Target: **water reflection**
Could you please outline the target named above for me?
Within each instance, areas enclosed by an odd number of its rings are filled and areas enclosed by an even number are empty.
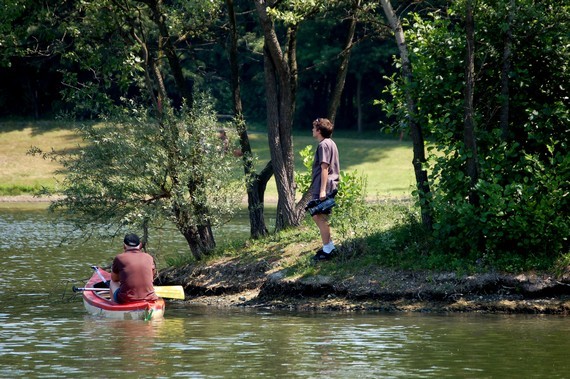
[[[173,302],[167,304],[165,319],[151,322],[100,319],[87,315],[80,296],[69,291],[73,284],[82,284],[91,274],[89,265],[108,261],[117,251],[113,241],[86,241],[79,250],[78,245],[60,245],[54,241],[70,231],[66,223],[52,224],[43,210],[8,210],[0,208],[0,251],[4,265],[0,283],[0,377],[51,377],[86,378],[119,376],[123,378],[187,377],[192,378],[426,378],[534,377],[565,378],[570,367],[567,357],[570,324],[565,317],[486,315],[436,315],[365,313],[360,314],[279,312],[255,309],[222,309],[194,306]],[[166,236],[161,249],[174,250],[179,248]]]
[[[143,373],[147,372],[160,363],[154,347],[157,337],[164,328],[164,320],[148,322],[136,322],[125,320],[108,320],[86,317],[84,324],[84,335],[86,340],[98,341],[105,346],[95,344],[86,346],[86,353],[93,355],[107,355],[99,359],[108,360],[115,370],[122,373]]]

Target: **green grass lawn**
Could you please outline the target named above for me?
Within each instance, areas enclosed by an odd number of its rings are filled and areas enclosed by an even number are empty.
[[[59,167],[56,163],[26,154],[30,147],[36,146],[45,151],[75,148],[81,141],[72,131],[69,124],[55,121],[45,122],[0,122],[0,194],[9,195],[32,191],[42,186],[57,189],[54,171]],[[355,133],[344,132],[332,137],[339,147],[341,168],[345,171],[356,171],[367,178],[367,191],[369,199],[388,197],[401,197],[409,195],[414,181],[412,164],[412,147],[409,141],[400,142],[396,140],[380,138],[380,134],[363,137]],[[266,134],[262,132],[253,132],[250,136],[253,151],[258,156],[257,165],[259,171],[266,163],[270,157]],[[308,145],[317,146],[309,129],[305,134],[295,133],[294,138],[296,170],[305,170],[298,151]],[[267,197],[275,197],[277,193],[274,180],[270,181],[266,193]]]
[[[56,188],[56,179],[53,172],[60,167],[57,163],[45,160],[40,157],[28,155],[27,151],[33,146],[39,147],[43,151],[47,152],[52,149],[59,150],[75,147],[80,141],[70,128],[69,124],[54,122],[0,122],[0,194],[8,195],[26,192],[45,186],[51,188]]]

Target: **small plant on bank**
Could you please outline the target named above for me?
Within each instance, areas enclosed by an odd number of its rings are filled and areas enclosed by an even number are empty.
[[[25,194],[29,195],[33,195],[41,191],[41,186],[35,185],[30,186],[22,185],[18,185],[0,186],[0,196],[16,196]]]

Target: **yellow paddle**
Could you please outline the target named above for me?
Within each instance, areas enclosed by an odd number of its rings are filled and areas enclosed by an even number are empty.
[[[180,299],[184,300],[185,298],[185,293],[183,287],[180,285],[174,285],[170,286],[154,286],[154,289],[157,296],[165,298],[176,299]]]
[[[154,286],[154,290],[157,296],[164,298],[176,299],[180,299],[185,300],[185,295],[183,287],[180,285],[174,285],[172,286]],[[81,288],[73,287],[73,292],[88,291],[109,291],[109,288]]]

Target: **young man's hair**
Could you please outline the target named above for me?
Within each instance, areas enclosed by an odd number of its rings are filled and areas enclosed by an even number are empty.
[[[332,135],[334,129],[334,125],[331,122],[331,121],[325,118],[317,118],[313,123],[317,130],[319,130],[323,138],[330,138]]]

